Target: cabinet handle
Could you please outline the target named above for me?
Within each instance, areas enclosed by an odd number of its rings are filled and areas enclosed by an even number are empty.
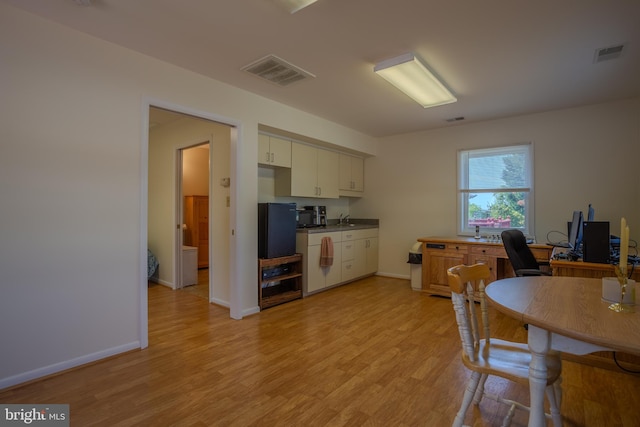
[[[266,152],[266,162],[269,163],[270,159],[270,153],[268,152]]]
[[[321,195],[321,187],[318,187],[318,195]]]
[[[271,161],[273,164],[274,160],[274,153],[271,153]]]

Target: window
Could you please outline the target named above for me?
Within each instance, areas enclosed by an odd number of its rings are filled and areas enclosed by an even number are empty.
[[[459,222],[459,234],[473,235],[478,225],[482,235],[499,235],[503,229],[519,228],[526,235],[533,235],[533,164],[532,143],[514,146],[460,151],[458,160]]]

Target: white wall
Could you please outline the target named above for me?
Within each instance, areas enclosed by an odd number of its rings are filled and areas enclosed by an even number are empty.
[[[182,187],[183,195],[188,196],[208,196],[209,192],[209,172],[210,154],[209,143],[204,146],[200,146],[186,149],[183,150],[182,177]],[[230,132],[227,126],[225,145],[230,145]],[[228,165],[231,158],[227,155],[226,160],[228,170]],[[151,138],[152,132],[150,132],[150,144],[152,143]],[[227,177],[229,172],[227,170]]]
[[[155,99],[193,111],[226,118],[237,125],[237,143],[232,134],[232,148],[239,161],[233,168],[232,206],[238,212],[231,225],[235,229],[232,245],[236,250],[237,271],[232,272],[232,285],[243,314],[257,308],[256,275],[257,136],[259,123],[336,143],[375,155],[375,140],[355,131],[69,29],[0,3],[0,64],[2,101],[0,105],[0,264],[2,296],[0,300],[0,340],[2,347],[0,374],[1,388],[140,346],[146,340],[144,328],[140,329],[140,318],[145,316],[146,301],[141,299],[146,248],[145,182],[146,154],[146,100]]]
[[[631,238],[640,239],[640,195],[638,167],[640,156],[640,98],[623,101],[516,117],[482,123],[462,125],[431,131],[383,138],[378,147],[378,156],[365,160],[365,186],[370,197],[352,202],[350,209],[353,216],[371,215],[380,219],[380,273],[408,277],[410,268],[406,263],[408,251],[419,237],[436,236],[454,236],[456,232],[456,173],[457,151],[462,149],[498,146],[531,141],[534,145],[535,169],[535,235],[539,242],[547,242],[547,234],[555,230],[566,233],[566,224],[573,210],[586,210],[590,202],[596,210],[596,220],[611,221],[611,234],[619,234],[620,217],[625,216],[630,224]]]

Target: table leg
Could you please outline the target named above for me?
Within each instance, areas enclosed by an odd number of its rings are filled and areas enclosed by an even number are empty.
[[[530,406],[529,427],[542,427],[546,426],[544,410],[544,396],[547,380],[547,375],[546,356],[550,350],[551,338],[551,334],[545,330],[529,324],[528,331],[528,344],[532,354],[529,372]]]

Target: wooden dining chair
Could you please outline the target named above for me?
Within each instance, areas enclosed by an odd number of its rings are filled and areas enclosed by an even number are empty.
[[[483,396],[511,406],[503,422],[503,426],[509,425],[517,408],[529,411],[527,405],[496,395],[485,393],[484,385],[489,375],[495,375],[528,386],[529,365],[531,360],[531,354],[527,344],[511,342],[491,337],[488,311],[484,289],[490,275],[489,267],[483,263],[468,266],[460,265],[448,269],[448,281],[462,345],[461,359],[465,367],[472,371],[469,381],[465,390],[461,406],[452,425],[456,427],[462,426],[467,411],[472,401],[478,406]],[[547,384],[546,393],[551,413],[545,415],[551,419],[556,427],[563,425],[559,410],[561,402],[561,362],[559,352],[550,352],[547,358]],[[479,303],[480,317],[477,312],[477,303]]]

